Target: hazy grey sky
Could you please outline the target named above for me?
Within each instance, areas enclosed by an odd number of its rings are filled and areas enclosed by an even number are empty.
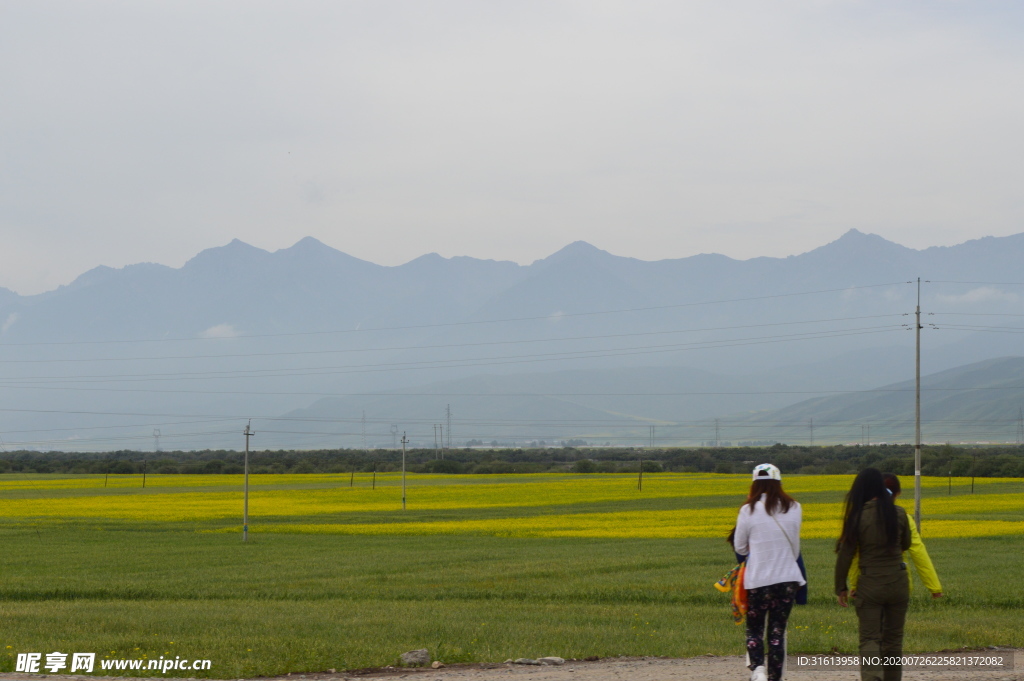
[[[916,248],[1024,231],[1024,3],[1013,1],[842,2],[521,0],[127,1],[2,0],[0,12],[0,286],[31,294],[67,282],[94,265],[153,261],[178,266],[198,251],[237,238],[273,251],[311,234],[333,247],[375,262],[395,265],[427,252],[530,262],[580,238],[620,255],[651,259],[717,252],[740,258],[803,252],[855,227]]]

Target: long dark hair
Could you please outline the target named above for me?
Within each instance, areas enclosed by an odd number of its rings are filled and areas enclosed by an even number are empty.
[[[787,513],[796,500],[783,491],[780,481],[768,479],[769,480],[754,480],[744,505],[749,505],[752,512],[756,503],[761,499],[762,494],[766,495],[765,504],[766,512],[771,516],[780,506],[783,513]]]
[[[846,497],[842,532],[836,547],[837,552],[843,545],[854,546],[858,540],[860,522],[864,506],[868,501],[877,500],[876,507],[877,520],[884,530],[886,539],[886,545],[891,549],[898,549],[899,537],[897,514],[892,495],[888,492],[881,472],[874,468],[866,468],[857,475]]]

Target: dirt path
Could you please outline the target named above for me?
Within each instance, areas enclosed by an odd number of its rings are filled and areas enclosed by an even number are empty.
[[[623,658],[607,659],[594,662],[572,661],[557,667],[543,667],[516,665],[502,665],[489,669],[457,667],[411,673],[405,670],[352,677],[356,679],[403,678],[413,681],[497,681],[501,679],[514,679],[518,681],[745,681],[750,677],[743,657],[706,657],[676,659],[654,658]],[[939,671],[929,670],[904,672],[903,678],[908,681],[1024,681],[1024,651],[1017,651],[1013,670],[980,671],[974,670]],[[859,673],[855,671],[829,672],[789,669],[784,678],[794,681],[859,681]],[[284,681],[294,681],[294,675]]]
[[[651,658],[615,658],[591,662],[571,660],[562,666],[491,665],[455,666],[438,669],[383,669],[331,674],[293,674],[263,681],[367,681],[375,679],[422,681],[497,681],[507,679],[519,681],[746,681],[749,677],[742,657],[707,657],[679,659]],[[905,671],[903,677],[907,681],[1024,681],[1024,651],[1018,650],[1015,654],[1014,669],[989,671],[969,670],[935,671]],[[791,681],[859,681],[859,674],[855,671],[828,672],[790,669],[785,678]],[[68,681],[122,680],[133,677],[65,676],[48,677]],[[0,678],[12,681],[35,681],[47,675],[3,673]]]

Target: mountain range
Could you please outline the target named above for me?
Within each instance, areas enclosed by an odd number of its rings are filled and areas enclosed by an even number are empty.
[[[920,276],[925,374],[1022,353],[1013,317],[1024,315],[1020,267],[1024,252],[1024,233],[917,251],[853,229],[838,240],[796,256],[739,260],[712,254],[650,262],[616,256],[579,241],[531,265],[429,254],[395,268],[368,263],[309,238],[273,253],[237,241],[202,252],[178,269],[146,262],[118,269],[99,267],[52,291],[27,297],[0,288],[0,436],[4,447],[99,449],[155,446],[154,428],[164,448],[240,447],[240,424],[252,416],[265,446],[291,448],[392,443],[392,424],[429,445],[450,404],[456,440],[524,442],[572,438],[643,445],[654,425],[656,441],[687,442],[712,440],[714,422],[738,422],[822,396],[895,384],[913,377],[912,315]],[[850,404],[828,414],[827,420],[855,422]],[[978,436],[974,429],[943,427],[950,438]],[[808,437],[800,428],[780,438]]]

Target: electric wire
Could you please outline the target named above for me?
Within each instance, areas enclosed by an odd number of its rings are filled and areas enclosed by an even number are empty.
[[[406,351],[536,343],[594,340],[640,336],[649,336],[682,333],[690,333],[823,323],[908,316],[904,313],[891,314],[788,322],[768,323],[706,328],[617,334],[609,334],[556,338],[531,339],[426,345],[319,350],[201,355],[181,355],[138,357],[67,358],[47,359],[0,359],[0,364],[38,364],[178,360],[213,359],[246,359],[256,357],[297,356],[370,352]]]
[[[695,302],[600,311],[590,311],[574,313],[558,313],[558,318],[602,315],[681,308],[741,302],[749,302],[781,298],[822,294],[909,284],[912,282],[901,281],[839,288],[797,292]],[[488,320],[482,320],[360,329],[334,330],[272,334],[238,335],[231,338],[263,338],[356,333],[375,331],[397,331],[419,329],[542,320],[551,319],[554,315],[546,315]],[[47,342],[33,343],[0,343],[0,347],[55,345],[81,345],[194,341],[224,340],[224,338],[192,337],[179,338],[120,340]]]
[[[272,355],[321,354],[356,352],[376,352],[455,348],[516,344],[572,341],[658,335],[783,326],[883,318],[907,315],[901,314],[867,316],[759,324],[679,330],[539,339],[500,341],[474,343],[421,346],[345,349],[326,351],[279,353],[266,353]],[[339,367],[325,366],[282,369],[225,370],[201,372],[186,372],[112,375],[108,374],[67,376],[61,378],[85,378],[146,377],[204,375],[214,374],[231,375],[250,373],[256,374],[283,371],[317,371]],[[57,360],[0,360],[0,363],[37,363],[111,361],[142,360],[199,359],[247,358],[266,354],[235,355],[178,356],[139,358],[116,358]],[[839,330],[825,331],[804,333],[834,333]],[[20,379],[33,379],[36,377],[16,377]],[[701,341],[698,343],[711,343],[719,341]]]
[[[275,376],[329,375],[417,370],[461,367],[492,366],[515,364],[656,354],[701,349],[710,349],[743,346],[883,333],[902,330],[902,326],[891,325],[844,331],[826,331],[736,339],[724,341],[707,341],[603,350],[593,350],[553,353],[542,353],[465,359],[431,360],[408,362],[380,363],[334,367],[327,370],[318,369],[313,372],[298,372],[280,373]],[[169,378],[107,379],[90,379],[80,381],[58,377],[25,379],[34,382],[58,383],[62,385],[77,382],[97,383],[112,382],[130,382],[224,378],[217,376],[182,376]],[[0,378],[0,387],[43,388],[22,382],[18,377]],[[249,391],[235,391],[250,394],[322,394],[318,393],[269,392],[255,393]],[[232,376],[231,378],[268,377],[264,374],[260,376]],[[153,391],[151,392],[189,392],[185,391]],[[92,390],[119,390],[96,388]]]

